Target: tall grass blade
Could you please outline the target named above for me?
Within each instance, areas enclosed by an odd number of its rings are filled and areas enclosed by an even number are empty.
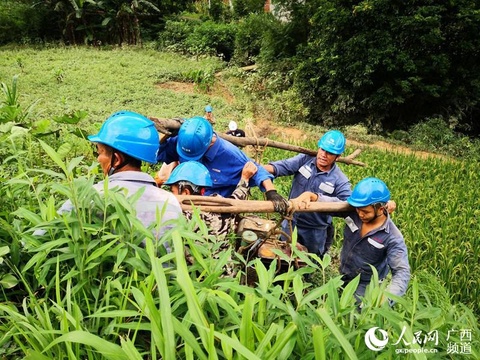
[[[197,295],[196,295],[194,287],[189,275],[188,269],[184,255],[184,247],[182,239],[179,232],[175,230],[172,234],[177,270],[177,282],[182,289],[186,298],[189,311],[189,313],[200,335],[201,340],[205,348],[208,348],[208,330],[210,327],[208,322],[204,314]]]
[[[215,331],[215,336],[221,341],[226,343],[231,347],[240,355],[249,360],[260,360],[269,359],[267,358],[261,358],[259,357],[245,346],[237,339],[235,339],[217,331]]]
[[[112,343],[88,332],[84,331],[80,331],[76,330],[63,335],[53,341],[47,346],[45,347],[44,351],[46,351],[58,344],[64,342],[66,343],[71,342],[82,344],[89,346],[93,348],[98,352],[102,354],[106,359],[113,360],[129,360],[128,357],[120,346]]]
[[[163,354],[162,354],[165,359],[175,359],[176,347],[174,329],[172,319],[172,313],[170,296],[168,288],[168,285],[162,261],[155,257],[154,245],[150,239],[146,244],[152,265],[152,272],[155,278],[160,302],[160,307],[159,311],[161,315],[160,319],[162,328],[164,344]]]
[[[294,343],[297,329],[296,324],[290,323],[282,331],[277,337],[276,341],[272,347],[265,355],[265,359],[274,359],[279,358],[281,353],[286,349],[291,351],[292,347],[292,340]],[[282,354],[282,358],[285,358],[286,354]]]
[[[40,144],[44,150],[48,155],[55,163],[58,166],[62,169],[67,176],[69,175],[67,168],[61,158],[59,154],[50,146],[41,140],[38,140]]]
[[[321,308],[316,310],[317,313],[328,328],[335,337],[339,342],[345,353],[349,359],[353,360],[358,359],[352,346],[338,327],[334,322],[325,309]]]
[[[207,360],[208,358],[199,343],[197,339],[189,329],[177,319],[174,317],[172,317],[172,322],[176,333],[181,336],[185,343],[185,350],[187,353],[187,349],[190,353],[193,350],[196,359]]]
[[[240,342],[245,345],[248,349],[253,351],[255,342],[254,340],[253,325],[253,315],[255,306],[255,302],[256,297],[252,294],[247,294],[245,298],[243,309],[241,322],[240,327]]]
[[[324,338],[323,334],[323,330],[322,326],[313,326],[312,329],[313,340],[313,344],[315,356],[315,360],[326,360],[326,351]]]

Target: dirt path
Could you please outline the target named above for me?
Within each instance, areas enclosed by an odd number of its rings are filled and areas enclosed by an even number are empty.
[[[267,138],[275,135],[278,141],[300,143],[310,138],[313,134],[291,127],[285,127],[278,124],[274,124],[265,118],[257,118],[253,119],[247,119],[245,129],[247,136],[265,137]],[[448,160],[449,158],[445,156],[423,151],[416,151],[404,146],[394,145],[384,141],[375,141],[372,143],[367,143],[361,142],[348,138],[346,144],[360,148],[374,148],[392,152],[397,152],[403,154],[413,154],[418,157],[423,159],[434,158],[438,158]],[[171,81],[156,85],[160,88],[188,94],[195,94],[197,91],[193,83],[187,83]],[[235,103],[235,99],[233,95],[221,81],[217,81],[209,95],[222,98],[229,104]]]
[[[283,127],[277,124],[272,126],[272,123],[267,120],[257,119],[254,125],[252,124],[254,131],[248,131],[248,125],[246,130],[249,136],[255,135],[259,137],[267,137],[272,134],[276,135],[278,137],[279,141],[292,142],[292,138],[296,142],[301,142],[310,138],[311,139],[312,135],[296,128],[288,127]],[[384,141],[379,141],[377,140],[372,143],[365,143],[347,138],[347,145],[362,149],[367,148],[373,148],[383,150],[390,152],[395,152],[403,154],[412,154],[422,159],[437,158],[448,160],[448,157],[423,151],[417,151],[404,146],[395,145]]]

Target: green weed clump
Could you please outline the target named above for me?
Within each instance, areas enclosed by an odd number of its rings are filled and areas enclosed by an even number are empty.
[[[188,222],[181,218],[158,242],[154,239],[151,229],[145,229],[135,216],[135,197],[127,199],[122,193],[111,189],[102,196],[92,189],[96,172],[82,164],[82,157],[66,161],[45,142],[42,147],[59,170],[52,171],[28,169],[20,178],[11,180],[7,185],[32,194],[30,207],[22,206],[15,211],[15,241],[0,242],[1,256],[9,271],[1,277],[0,330],[4,335],[0,341],[0,351],[8,357],[65,358],[193,358],[306,359],[360,358],[360,354],[377,355],[365,342],[366,333],[373,328],[383,329],[390,340],[381,351],[382,356],[389,358],[397,356],[399,350],[415,352],[427,349],[432,358],[456,358],[449,351],[451,344],[464,344],[462,332],[468,329],[471,339],[471,356],[478,356],[480,331],[474,314],[465,306],[453,303],[447,294],[440,294],[432,283],[436,277],[427,275],[429,270],[420,270],[412,256],[415,271],[408,292],[403,298],[386,293],[386,281],[379,287],[376,273],[360,308],[352,297],[358,278],[343,289],[341,278],[331,269],[331,259],[328,254],[322,259],[293,250],[306,267],[297,268],[291,258],[277,252],[284,265],[281,272],[277,261],[248,260],[230,250],[214,258],[219,245],[198,217]],[[59,215],[56,211],[64,198],[70,198],[75,205],[75,212]],[[227,264],[234,265],[237,272],[233,277],[223,274]],[[253,272],[255,281],[254,287],[245,285],[245,276]],[[39,172],[49,176],[39,181],[31,176]],[[411,256],[418,251],[407,236]],[[392,297],[397,303],[391,309],[384,300]],[[400,194],[396,221],[401,224]],[[308,280],[307,274],[316,274],[314,284]],[[185,256],[186,246],[191,256],[188,262]],[[368,157],[372,166],[376,164],[374,158]],[[166,252],[165,243],[174,251]]]

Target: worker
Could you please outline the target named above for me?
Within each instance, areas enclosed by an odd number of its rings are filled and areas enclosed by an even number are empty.
[[[208,169],[203,165],[196,161],[188,161],[180,164],[174,169],[170,177],[165,183],[165,185],[170,185],[173,194],[178,195],[205,195],[205,190],[213,185]],[[226,251],[233,252],[233,245],[227,240],[227,235],[235,232],[238,220],[237,214],[228,213],[200,212],[199,217],[208,229],[208,234],[214,238],[216,243],[212,248],[211,258],[219,258]],[[230,198],[240,200],[246,200],[249,194],[249,179],[257,172],[257,167],[252,161],[247,162],[242,170],[241,178]],[[223,269],[224,273],[229,276],[234,276],[236,272],[230,256]],[[192,264],[195,260],[187,248],[186,255],[187,261]],[[192,211],[185,210],[184,214],[190,221],[194,217]],[[199,247],[206,244],[198,243]],[[210,196],[217,196],[216,193]]]
[[[243,167],[247,162],[252,161],[239,149],[234,145],[216,135],[211,125],[204,117],[194,117],[185,121],[181,126],[177,136],[171,137],[161,144],[157,160],[168,164],[174,161],[199,161],[208,169],[212,180],[212,186],[205,191],[206,196],[215,193],[227,198],[232,194],[240,180]],[[276,191],[272,181],[272,176],[262,167],[257,164],[258,171],[250,178],[249,186],[258,186],[266,195],[267,200],[272,201],[276,212],[286,214],[288,207],[288,202]]]
[[[196,161],[188,161],[182,163],[175,168],[169,178],[164,185],[169,185],[173,194],[178,195],[197,195],[204,196],[206,193],[206,189],[210,188],[213,184],[209,171],[205,166]],[[200,214],[202,219],[207,225],[209,229],[209,233],[213,235],[217,238],[224,238],[231,230],[235,228],[235,215],[228,213],[211,213],[203,212]],[[240,180],[230,198],[240,200],[246,200],[249,194],[249,180],[257,172],[257,167],[253,162],[249,161],[245,165],[242,171]],[[184,214],[190,219],[192,218],[192,213],[184,210]],[[213,194],[210,196],[218,196],[218,194]]]
[[[153,177],[141,170],[142,162],[155,163],[159,145],[159,136],[153,122],[140,114],[128,111],[119,111],[110,116],[103,124],[98,134],[88,136],[89,141],[95,143],[98,155],[97,159],[108,182],[108,188],[120,188],[125,190],[126,196],[133,196],[138,192],[142,192],[135,204],[137,218],[147,227],[154,225],[153,230],[157,239],[161,237],[165,231],[173,226],[157,226],[157,214],[162,213],[162,223],[182,216],[181,208],[177,199],[170,193],[157,187]],[[57,212],[61,213],[73,211],[74,207],[71,201],[67,200]],[[95,189],[102,193],[105,189],[104,180],[94,185]]]
[[[318,140],[318,150],[316,156],[301,154],[287,159],[271,162],[263,167],[276,177],[293,175],[289,199],[295,198],[306,191],[314,193],[316,197],[315,201],[345,201],[351,193],[351,186],[348,179],[337,165],[336,161],[345,150],[346,141],[344,136],[339,130],[329,130]],[[299,243],[307,247],[309,252],[323,257],[333,239],[333,228],[331,215],[322,213],[308,212],[295,212],[291,223],[285,219],[281,227],[286,234],[291,235],[292,230],[296,227]]]
[[[211,105],[207,105],[206,107],[205,105],[205,117],[209,122],[210,124],[214,125],[215,123],[215,119],[213,113],[213,109]]]
[[[400,297],[405,294],[410,278],[410,268],[408,260],[407,248],[402,234],[388,215],[396,209],[396,202],[390,199],[390,191],[384,182],[377,178],[369,177],[362,180],[354,187],[353,191],[346,201],[352,206],[352,211],[345,213],[339,213],[334,215],[343,217],[345,221],[343,244],[340,256],[340,272],[346,285],[360,274],[360,279],[355,294],[356,299],[359,304],[373,275],[371,265],[377,270],[380,281],[384,281],[391,269],[392,275],[387,291]],[[306,192],[291,201],[296,209],[308,208],[308,203],[316,201],[316,193]],[[391,306],[393,302],[390,298],[389,302]]]
[[[386,206],[390,198],[390,192],[386,184],[378,178],[369,177],[362,180],[355,186],[351,195],[347,198],[347,202],[356,209],[345,218],[346,224],[342,249],[340,257],[340,270],[346,283],[360,274],[360,282],[355,292],[356,298],[364,297],[366,287],[370,282],[373,273],[370,264],[376,268],[380,281],[385,280],[390,269],[393,274],[387,291],[400,297],[405,294],[410,278],[410,269],[407,248],[402,234],[390,218]],[[392,299],[389,304],[393,304]]]
[[[234,121],[230,121],[228,126],[229,130],[225,133],[228,135],[236,137],[245,137],[245,133],[244,130],[238,128],[238,126],[236,122]]]

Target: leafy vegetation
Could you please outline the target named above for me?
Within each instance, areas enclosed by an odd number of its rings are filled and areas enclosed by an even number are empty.
[[[480,135],[479,121],[480,78],[477,30],[480,24],[479,2],[467,0],[456,0],[448,2],[433,2],[429,0],[397,2],[378,0],[360,2],[320,0],[306,2],[287,0],[274,0],[271,13],[265,13],[265,0],[234,0],[227,4],[219,0],[204,1],[118,0],[63,0],[38,2],[31,0],[14,0],[0,4],[0,45],[9,42],[43,44],[53,41],[71,45],[86,44],[96,47],[131,44],[144,44],[146,40],[158,40],[155,47],[198,56],[216,55],[231,65],[249,65],[255,62],[261,70],[254,79],[263,96],[268,96],[271,111],[289,123],[297,123],[301,118],[322,126],[361,124],[376,133],[407,131],[413,126],[434,118],[441,119],[455,131],[471,136]],[[62,69],[58,69],[57,81],[64,81]],[[282,111],[274,111],[281,105]]]
[[[449,358],[448,342],[461,342],[459,335],[447,339],[448,331],[467,328],[475,339],[480,335],[475,318],[468,309],[460,305],[445,308],[445,299],[436,304],[437,299],[414,278],[408,296],[399,299],[394,311],[381,303],[385,287],[372,287],[366,297],[363,309],[359,312],[352,294],[357,283],[353,282],[340,293],[340,277],[324,278],[315,287],[303,278],[306,273],[323,273],[331,266],[329,255],[315,263],[305,255],[299,254],[309,266],[295,271],[292,265],[286,273],[277,273],[277,263],[264,264],[258,259],[246,264],[254,269],[258,282],[255,288],[242,285],[240,275],[234,278],[220,276],[228,260],[228,253],[216,260],[212,255],[217,243],[208,240],[207,232],[193,233],[195,227],[203,228],[198,219],[189,222],[181,221],[159,242],[170,241],[175,253],[168,254],[153,242],[152,233],[137,221],[133,212],[134,207],[114,190],[101,197],[91,187],[94,178],[90,172],[75,178],[73,171],[82,159],[76,158],[65,164],[54,150],[43,143],[43,148],[63,171],[49,173],[54,178],[35,194],[39,199],[38,214],[21,207],[14,213],[18,217],[23,260],[15,266],[9,261],[10,279],[18,279],[19,287],[15,291],[4,289],[5,302],[0,303],[0,328],[4,334],[0,344],[3,353],[9,357],[19,357],[23,354],[38,358],[87,357],[94,358],[205,358],[210,357],[231,359],[242,356],[254,359],[321,358],[356,358],[360,354],[369,353],[362,336],[375,325],[385,329],[392,339],[406,339],[402,346],[389,345],[381,354],[394,357],[398,348],[420,349],[420,345],[412,342],[414,332],[438,332],[438,344],[421,343],[426,349],[436,349],[435,357]],[[68,195],[77,206],[75,214],[56,215],[55,194]],[[194,265],[186,265],[183,245],[188,243],[194,258]],[[32,184],[12,180],[9,186],[30,189]],[[472,356],[477,356],[477,339],[472,342]],[[44,235],[31,236],[34,229],[43,229]],[[430,290],[436,278],[430,278],[428,285]],[[145,249],[138,245],[146,239]],[[240,270],[245,262],[239,261]]]
[[[469,1],[456,1],[452,3],[433,3],[429,1],[407,1],[399,3],[380,0],[360,3],[321,1],[312,20],[311,39],[302,54],[303,60],[299,68],[299,82],[302,96],[311,111],[311,116],[330,119],[330,123],[350,124],[365,121],[385,129],[405,129],[423,118],[440,114],[461,119],[461,127],[475,127],[473,122],[480,96],[480,89],[472,74],[478,74],[478,67],[470,62],[477,56],[471,52],[478,47],[478,37],[469,37],[480,22],[478,13]],[[472,110],[475,114],[474,118],[468,116]]]
[[[391,309],[383,301],[386,285],[370,287],[362,309],[358,309],[352,297],[354,282],[342,290],[335,258],[341,243],[341,222],[337,221],[336,249],[322,260],[299,255],[309,266],[279,273],[277,264],[233,257],[239,271],[236,277],[222,277],[222,269],[230,260],[228,251],[219,258],[212,257],[218,246],[198,220],[180,221],[159,243],[169,242],[174,250],[169,254],[135,218],[132,202],[113,190],[101,197],[90,188],[100,175],[88,142],[79,134],[92,132],[108,115],[122,108],[165,117],[202,115],[204,105],[211,102],[215,110],[217,132],[225,128],[231,115],[240,113],[243,119],[250,116],[244,103],[232,103],[204,92],[178,93],[157,87],[157,80],[220,66],[218,59],[192,59],[146,50],[120,48],[109,51],[58,48],[47,50],[3,50],[0,60],[3,92],[0,113],[30,115],[5,119],[0,128],[1,176],[0,243],[0,355],[6,358],[45,359],[49,358],[136,359],[179,358],[317,359],[396,358],[399,350],[411,351],[405,358],[458,358],[458,353],[452,353],[452,345],[466,345],[459,330],[470,331],[471,359],[480,357],[478,256],[478,163],[460,160],[426,159],[378,150],[365,150],[361,156],[368,168],[341,166],[353,183],[373,174],[387,182],[398,205],[393,217],[406,238],[413,274],[408,293]],[[380,353],[368,349],[363,336],[374,326],[386,330],[390,342]],[[55,212],[67,197],[76,204],[76,213],[59,215]],[[293,155],[267,147],[263,153],[262,162]],[[321,128],[312,127],[311,140],[301,144],[314,149]],[[255,287],[245,286],[241,274],[253,273],[258,280]],[[288,195],[289,178],[275,180],[281,194]],[[438,335],[438,343],[413,341],[427,335]],[[193,264],[185,263],[184,244],[192,250]],[[37,124],[49,119],[49,131],[35,132]],[[419,353],[420,349],[437,350],[433,353]],[[314,274],[312,282],[306,273]],[[56,78],[63,73],[63,82]]]
[[[158,31],[165,22],[164,17],[184,10],[189,6],[187,1],[131,0],[118,0],[96,1],[70,0],[46,1],[40,2],[29,0],[16,0],[12,1],[3,1],[0,5],[0,17],[3,31],[0,37],[0,44],[5,44],[11,42],[42,43],[46,41],[61,41],[70,45],[83,44],[89,44],[98,46],[104,44],[141,44],[144,36],[151,38],[153,32]]]

